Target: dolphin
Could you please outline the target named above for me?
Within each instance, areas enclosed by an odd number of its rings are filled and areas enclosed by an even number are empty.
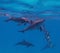
[[[31,29],[36,28],[36,26],[38,26],[46,20],[42,19],[39,19],[35,21],[31,21],[30,27],[29,25],[28,27],[23,29],[24,30],[17,31],[20,32],[24,32]]]
[[[16,45],[22,45],[27,47],[31,47],[32,46],[33,48],[34,45],[32,43],[28,42],[25,40],[22,41],[17,43]]]
[[[13,17],[9,17],[9,19],[5,20],[5,22],[12,21],[17,22],[19,26],[20,25],[22,24],[26,25],[26,23],[30,23],[30,20],[28,18],[22,17],[17,18]]]
[[[52,42],[50,37],[50,33],[46,30],[44,26],[41,25],[40,28],[45,34],[45,38],[48,44],[43,48],[41,49],[44,50],[48,48],[54,48],[54,46]]]

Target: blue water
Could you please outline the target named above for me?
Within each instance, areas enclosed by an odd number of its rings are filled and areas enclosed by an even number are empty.
[[[7,13],[15,17],[20,17],[25,16],[23,17],[28,17],[28,18],[33,20],[37,18],[36,17],[40,18],[44,18],[46,20],[44,24],[45,24],[47,30],[49,31],[52,43],[54,44],[54,48],[48,48],[42,51],[41,52],[41,48],[43,48],[47,43],[45,39],[44,33],[39,31],[40,30],[31,30],[24,33],[19,33],[18,30],[21,30],[25,28],[26,27],[28,26],[20,25],[22,26],[17,26],[17,23],[11,22],[7,22],[7,23],[3,21],[9,18],[8,17],[0,15],[0,53],[60,53],[60,0],[0,0],[0,12],[3,13]],[[24,46],[20,45],[18,46],[14,45],[18,42],[24,40],[22,39],[28,40],[26,41],[30,42],[35,45],[34,47],[30,47],[28,48]]]

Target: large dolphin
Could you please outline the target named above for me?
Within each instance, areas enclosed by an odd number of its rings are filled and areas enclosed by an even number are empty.
[[[32,29],[39,26],[39,25],[45,21],[44,19],[37,19],[39,20],[31,21],[30,27],[29,25],[27,28],[23,28],[25,29],[18,31],[20,32],[24,32],[28,30]]]
[[[6,22],[11,21],[17,22],[18,24],[19,25],[24,24],[24,25],[31,22],[30,21],[28,18],[22,17],[17,18],[13,17],[9,17],[9,19],[5,20]]]

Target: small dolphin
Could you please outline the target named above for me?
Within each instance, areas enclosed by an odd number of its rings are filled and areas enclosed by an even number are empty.
[[[34,45],[33,44],[28,42],[25,40],[22,41],[17,43],[16,45],[23,45],[27,47],[31,47],[32,46],[33,48]]]

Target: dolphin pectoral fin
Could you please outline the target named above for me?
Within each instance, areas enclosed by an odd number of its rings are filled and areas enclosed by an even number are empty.
[[[34,47],[34,45],[27,45],[27,47]]]
[[[24,30],[17,31],[19,32],[23,32],[24,34],[24,32],[29,30],[30,28],[31,30],[31,26],[27,26],[29,27],[22,29]]]
[[[42,31],[42,28],[40,26],[39,30]]]

